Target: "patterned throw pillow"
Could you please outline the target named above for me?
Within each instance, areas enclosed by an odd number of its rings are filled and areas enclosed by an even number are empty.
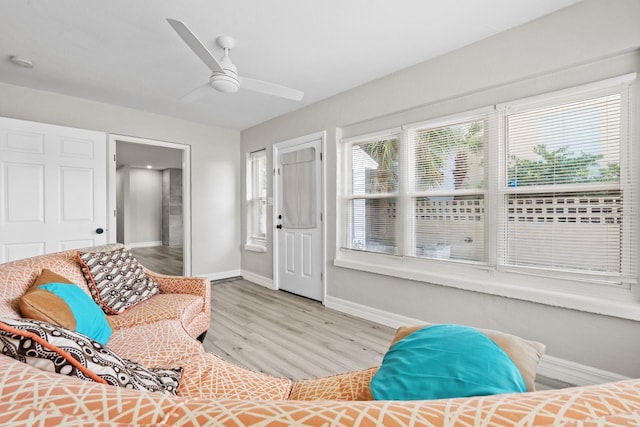
[[[19,299],[19,306],[23,317],[51,323],[78,332],[106,345],[111,335],[112,331],[103,311],[85,291],[62,276],[47,269],[43,270],[29,290]]]
[[[1,318],[0,323],[0,350],[2,354],[45,371],[76,377],[83,380],[146,391],[175,395],[182,375],[182,368],[173,369],[147,368],[127,359],[121,358],[107,348],[92,340],[76,332],[44,322],[28,319],[13,319]]]
[[[121,249],[116,251],[98,252],[78,252],[78,258],[93,298],[107,314],[118,314],[135,305],[159,293],[159,285],[145,274],[142,266],[129,251]]]

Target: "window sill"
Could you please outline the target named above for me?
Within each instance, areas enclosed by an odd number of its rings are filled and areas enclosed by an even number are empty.
[[[560,279],[546,278],[505,271],[497,271],[492,268],[465,263],[449,262],[411,258],[393,257],[378,254],[346,252],[338,248],[338,256],[334,261],[335,266],[449,287],[516,299],[553,306],[631,320],[640,321],[640,304],[629,289],[617,289],[605,298],[603,294],[596,293],[603,287],[595,287],[590,295],[578,294],[579,290],[584,293],[584,288],[591,286],[586,283]]]
[[[248,251],[263,253],[265,253],[267,250],[266,246],[261,245],[253,243],[248,243],[244,245],[244,249]]]

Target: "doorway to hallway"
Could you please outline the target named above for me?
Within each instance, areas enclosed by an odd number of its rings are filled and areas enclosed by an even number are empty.
[[[133,137],[111,135],[109,139],[110,158],[114,160],[110,165],[110,210],[113,214],[111,230],[116,230],[113,240],[122,243],[147,267],[160,273],[175,275],[189,275],[191,270],[190,235],[190,183],[189,177],[190,147],[186,145]],[[150,265],[145,264],[144,258]]]

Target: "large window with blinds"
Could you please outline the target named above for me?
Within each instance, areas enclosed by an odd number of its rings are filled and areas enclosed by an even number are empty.
[[[637,283],[637,176],[630,166],[638,161],[632,149],[631,114],[633,79],[627,78],[492,106],[466,114],[444,117],[361,136],[352,136],[343,140],[341,153],[345,176],[338,219],[343,237],[339,242],[337,265],[349,266],[361,263],[371,270],[413,279],[418,278],[446,285],[448,276],[455,285],[481,280],[505,286],[528,286],[549,289],[566,282],[573,293],[601,295],[601,286],[628,291]],[[470,289],[485,289],[482,284]]]
[[[621,183],[627,179],[628,172],[621,161],[621,153],[625,148],[621,126],[621,93],[599,95],[588,94],[572,99],[552,99],[537,105],[515,104],[504,108],[503,124],[505,132],[504,145],[506,160],[506,168],[499,199],[502,204],[500,212],[501,225],[498,237],[500,261],[504,265],[590,273],[607,276],[629,277],[633,274],[630,253],[625,254],[625,240],[631,237],[633,198],[631,192],[623,190]]]

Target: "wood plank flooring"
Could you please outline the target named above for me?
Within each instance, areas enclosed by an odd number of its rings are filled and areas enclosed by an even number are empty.
[[[328,309],[318,302],[281,291],[273,291],[245,280],[239,279],[212,285],[212,319],[210,328],[204,342],[205,349],[231,362],[259,372],[290,378],[294,380],[335,374],[379,365],[394,335],[394,329]]]
[[[204,345],[205,349],[231,362],[250,369],[273,375],[297,379],[325,376],[379,365],[394,335],[394,329],[362,319],[328,309],[318,302],[282,291],[273,291],[242,279],[216,282],[212,285],[212,320]],[[161,247],[131,249],[135,257],[148,268],[157,272],[174,275],[182,275],[182,249]],[[539,376],[535,384],[538,389],[562,388],[572,385],[556,380]]]
[[[155,246],[152,247],[142,247],[129,249],[134,257],[144,266],[150,270],[158,273],[170,275],[183,275],[183,247]]]
[[[328,309],[318,302],[282,291],[273,291],[245,280],[241,279],[212,284],[212,316],[211,325],[204,342],[205,349],[233,363],[257,371],[277,376],[287,377],[295,380],[314,377],[320,377],[379,365],[395,333],[392,328]],[[536,386],[537,390],[564,388],[573,385],[538,375]]]

